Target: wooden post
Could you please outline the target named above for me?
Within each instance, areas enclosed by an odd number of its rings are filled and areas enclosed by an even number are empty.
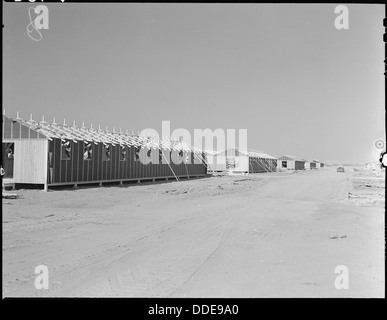
[[[50,160],[48,159],[49,155],[49,141],[47,138],[45,148],[46,148],[45,152],[46,156],[45,169],[45,173],[44,182],[45,180],[44,187],[44,191],[48,192],[48,180],[49,178],[48,173],[49,167],[50,169],[49,162]]]

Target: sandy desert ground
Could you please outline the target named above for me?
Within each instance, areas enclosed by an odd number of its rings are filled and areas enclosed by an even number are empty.
[[[207,178],[177,182],[58,190],[46,192],[37,190],[16,190],[19,199],[3,199],[3,297],[27,296],[32,297],[221,297],[384,297],[384,225],[384,175],[348,170],[344,173],[337,173],[333,167],[318,170],[297,172],[284,172]],[[47,265],[49,272],[49,290],[37,290],[34,285],[35,279],[34,268],[38,265]],[[335,289],[335,267],[343,264],[349,269],[349,289]]]

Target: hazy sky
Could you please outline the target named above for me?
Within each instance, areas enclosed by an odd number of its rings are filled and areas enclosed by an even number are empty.
[[[154,128],[161,133],[161,120],[171,120],[171,129],[184,128],[191,130],[197,128],[248,129],[248,148],[266,151],[275,156],[289,154],[304,158],[330,162],[367,162],[378,154],[374,144],[377,139],[384,138],[384,61],[383,27],[384,5],[349,5],[349,30],[337,30],[334,25],[336,16],[334,4],[316,5],[279,4],[275,5],[247,4],[74,4],[67,3],[46,4],[49,10],[49,30],[42,30],[42,41],[32,41],[25,32],[29,22],[28,8],[39,4],[3,3],[3,109],[13,118],[19,110],[21,118],[28,119],[32,112],[35,120],[40,120],[42,115],[50,122],[55,115],[57,122],[73,122],[113,127],[137,131],[147,128]]]

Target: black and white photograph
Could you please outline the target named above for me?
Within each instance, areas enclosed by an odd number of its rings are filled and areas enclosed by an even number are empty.
[[[385,83],[384,4],[340,3],[173,3],[96,2],[79,3],[59,0],[55,2],[35,1],[3,1],[2,102],[2,298],[173,298],[226,298],[221,305],[195,304],[188,309],[172,303],[148,304],[146,315],[183,317],[185,313],[193,315],[238,315],[242,306],[226,300],[238,298],[385,298],[385,180],[386,174]]]

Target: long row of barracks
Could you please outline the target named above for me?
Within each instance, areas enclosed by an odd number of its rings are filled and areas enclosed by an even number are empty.
[[[22,184],[41,184],[46,189],[51,186],[56,186],[69,184],[75,186],[79,184],[117,182],[165,179],[175,179],[205,176],[207,172],[207,165],[204,153],[180,141],[172,141],[99,130],[90,129],[73,125],[50,123],[43,121],[38,122],[31,120],[25,121],[18,116],[14,119],[3,115],[2,138],[2,165],[5,171],[4,178],[11,180],[15,185]]]

